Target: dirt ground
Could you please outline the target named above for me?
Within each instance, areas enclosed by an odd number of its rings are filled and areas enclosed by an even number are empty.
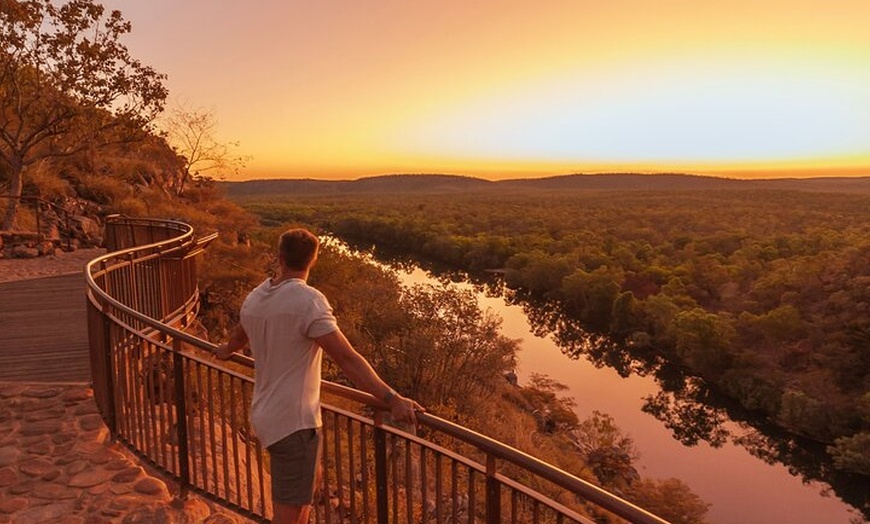
[[[4,258],[0,259],[0,283],[27,279],[61,275],[84,271],[86,264],[91,260],[106,253],[104,248],[90,248],[67,252],[58,251],[56,255],[26,259]]]

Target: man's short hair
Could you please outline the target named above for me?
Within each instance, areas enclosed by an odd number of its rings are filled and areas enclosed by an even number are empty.
[[[299,228],[296,228],[285,231],[280,237],[278,247],[279,253],[283,259],[284,263],[287,268],[292,270],[303,271],[309,268],[316,256],[319,246],[319,239],[313,234],[305,229]]]

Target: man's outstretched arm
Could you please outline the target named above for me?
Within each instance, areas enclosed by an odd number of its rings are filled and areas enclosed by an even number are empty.
[[[416,418],[415,411],[426,411],[418,403],[397,393],[382,380],[366,359],[355,350],[340,329],[314,339],[339,366],[355,386],[371,394],[385,403],[390,409],[392,415],[395,420],[416,424]]]
[[[228,359],[234,352],[238,352],[244,349],[248,343],[248,337],[241,325],[239,323],[233,330],[228,341],[219,345],[215,351],[215,355],[219,358],[224,359]]]

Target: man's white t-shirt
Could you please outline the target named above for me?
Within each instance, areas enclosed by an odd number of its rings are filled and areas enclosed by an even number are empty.
[[[320,393],[322,350],[313,339],[335,331],[338,327],[331,308],[325,296],[301,279],[288,279],[273,285],[269,279],[263,282],[248,295],[242,306],[240,316],[241,324],[248,338],[255,363],[255,383],[250,417],[253,428],[261,444],[266,447],[301,429],[316,428],[322,425],[320,410]]]

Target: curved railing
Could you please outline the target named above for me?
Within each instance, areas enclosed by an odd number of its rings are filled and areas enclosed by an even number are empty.
[[[191,227],[182,222],[115,218],[107,221],[106,243],[111,252],[89,263],[87,271],[90,346],[95,399],[112,435],[148,462],[177,480],[181,495],[189,489],[257,521],[267,521],[271,513],[267,459],[248,426],[248,410],[253,389],[252,360],[240,354],[225,363],[210,356],[215,346],[189,333],[198,308],[196,276],[196,256],[214,236],[196,239]],[[663,520],[587,482],[502,443],[430,414],[419,414],[421,437],[384,423],[383,405],[371,395],[327,381],[323,386],[324,449],[322,486],[314,514],[316,522],[440,523],[563,522],[592,523],[608,514],[636,523],[667,524]]]

